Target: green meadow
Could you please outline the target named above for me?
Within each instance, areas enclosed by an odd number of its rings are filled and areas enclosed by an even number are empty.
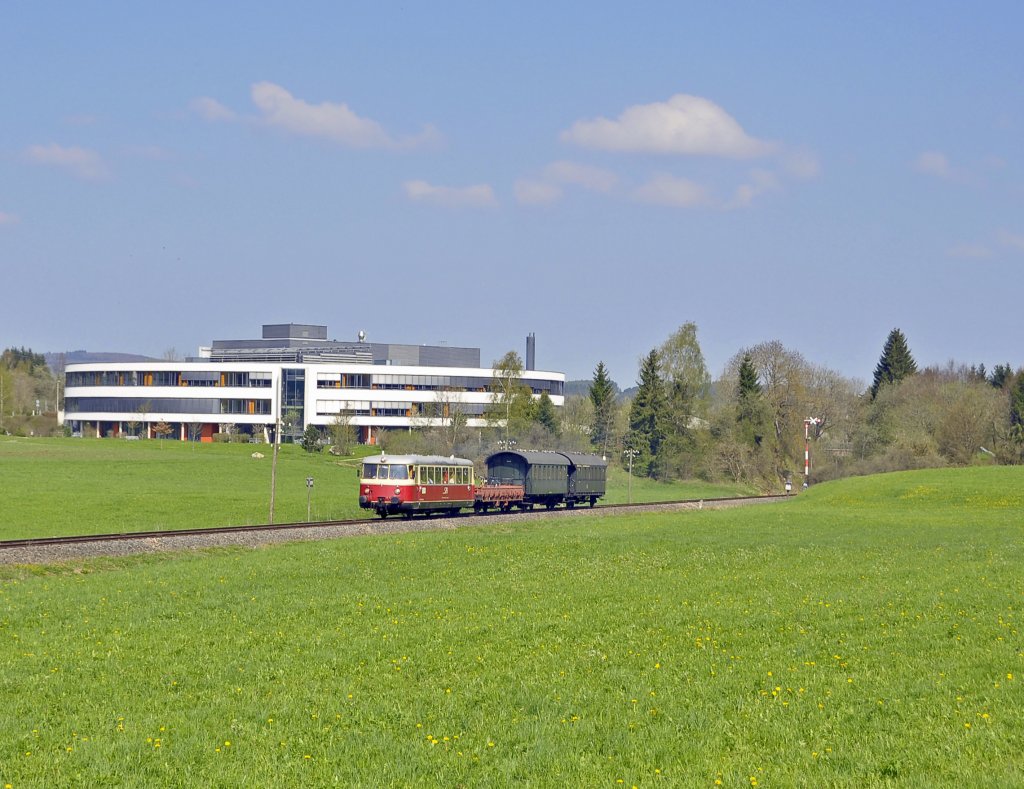
[[[360,786],[839,786],[1019,786],[1024,784],[1024,533],[1024,469],[993,467],[894,474],[821,485],[789,500],[750,508],[559,519],[269,547],[80,562],[54,567],[0,567],[0,782],[5,786]]]
[[[110,439],[18,438],[0,437],[0,539],[257,524],[268,522],[271,484],[271,448],[265,445],[203,444],[153,440],[128,442]],[[315,479],[308,501],[311,520],[343,519],[369,516],[358,508],[357,457],[338,458],[328,454],[309,454],[296,445],[283,445],[279,454],[275,500],[275,523],[306,521],[307,517],[307,477]],[[636,502],[728,496],[750,492],[742,488],[696,482],[671,485],[633,478],[631,499]],[[627,474],[612,468],[607,502],[626,503],[630,485]],[[254,460],[254,451],[266,456]]]

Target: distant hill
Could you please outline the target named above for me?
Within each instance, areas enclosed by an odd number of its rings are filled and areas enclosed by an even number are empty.
[[[579,396],[588,397],[592,379],[584,379],[582,380],[576,380],[566,381],[564,387],[564,394],[567,396]],[[615,381],[611,381],[612,386],[616,396],[616,400],[620,402],[635,395],[638,387],[632,387],[623,391]]]
[[[83,350],[63,352],[63,360],[65,365],[70,364],[116,362],[127,362],[156,361],[151,357],[142,355],[116,352],[91,352]],[[61,352],[48,352],[43,355],[51,371],[56,370],[61,356]]]

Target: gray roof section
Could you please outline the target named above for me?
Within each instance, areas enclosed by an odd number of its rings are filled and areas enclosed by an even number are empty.
[[[503,450],[489,455],[486,460],[487,464],[490,465],[492,460],[503,455],[511,455],[521,458],[531,465],[544,465],[569,466],[570,462],[569,458],[565,455],[561,453],[553,451],[517,450]]]
[[[317,362],[350,362],[380,365],[469,368],[480,369],[481,349],[467,347],[397,344],[328,340],[326,326],[301,324],[268,324],[263,326],[263,336],[259,339],[242,339],[214,340],[211,345],[210,361],[228,361]]]
[[[571,464],[578,467],[584,466],[597,467],[607,467],[607,461],[599,455],[593,454],[569,453],[561,453],[570,460]]]
[[[367,456],[362,459],[363,464],[408,465],[470,466],[474,465],[471,460],[449,456],[405,455],[386,455]]]
[[[565,453],[557,451],[521,450],[502,450],[489,455],[486,460],[489,465],[494,458],[507,454],[520,457],[530,464],[541,464],[561,466],[606,467],[607,463],[601,456],[593,454],[571,453]]]

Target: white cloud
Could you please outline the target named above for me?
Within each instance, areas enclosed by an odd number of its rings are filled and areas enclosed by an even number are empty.
[[[558,161],[550,164],[544,169],[544,175],[549,181],[560,184],[570,184],[580,186],[587,189],[606,193],[611,191],[618,179],[615,174],[597,167],[565,161]]]
[[[525,204],[542,204],[555,202],[563,196],[563,186],[569,185],[603,193],[611,192],[617,181],[617,176],[613,173],[597,167],[563,160],[550,163],[544,169],[540,178],[521,179],[516,181],[514,189],[518,202]]]
[[[438,136],[436,130],[427,125],[420,135],[400,139],[394,138],[376,121],[360,117],[345,104],[325,102],[315,105],[296,98],[285,88],[269,82],[259,82],[251,87],[251,98],[262,113],[262,122],[295,134],[326,139],[346,146],[358,148],[409,148],[435,141]]]
[[[775,174],[767,170],[757,169],[751,172],[748,182],[740,185],[737,189],[732,200],[726,207],[735,208],[747,206],[759,195],[779,188],[779,181]]]
[[[914,162],[914,168],[921,173],[942,178],[951,178],[953,173],[948,160],[944,153],[933,151],[928,151],[920,154]]]
[[[782,157],[782,168],[785,174],[795,179],[804,180],[810,180],[820,175],[821,169],[817,156],[808,150],[799,149],[786,152]]]
[[[1003,245],[1019,251],[1024,251],[1024,236],[1013,234],[1007,231],[1000,231],[998,235],[999,243]]]
[[[99,154],[91,150],[73,146],[69,147],[64,147],[54,143],[47,146],[35,145],[27,149],[27,155],[30,161],[37,163],[65,168],[78,177],[88,180],[99,180],[108,177],[109,173]]]
[[[981,259],[992,257],[1002,250],[1009,250],[1013,252],[1024,252],[1024,236],[1003,230],[995,234],[994,238],[990,238],[990,243],[966,243],[953,246],[947,250],[947,255],[954,258]]]
[[[775,146],[747,135],[737,121],[718,105],[702,97],[677,93],[666,102],[630,106],[615,120],[600,118],[578,121],[560,135],[561,140],[586,147],[613,151],[670,154],[704,155],[743,158],[762,156],[773,152]]]
[[[642,202],[681,207],[694,207],[711,205],[711,202],[705,190],[701,185],[687,179],[679,178],[666,174],[656,175],[652,180],[635,190],[632,195],[635,200]]]
[[[0,226],[7,225],[12,225],[17,224],[21,219],[16,215],[1,211],[0,212]]]
[[[549,182],[527,179],[520,179],[515,182],[514,191],[517,201],[523,204],[530,204],[535,205],[552,203],[559,199],[563,193],[560,187]]]
[[[201,97],[194,100],[190,103],[191,110],[206,120],[214,122],[232,121],[236,119],[236,114],[231,110],[212,98],[208,97]]]
[[[403,187],[407,196],[412,200],[450,206],[496,206],[497,201],[491,186],[483,184],[459,187],[435,186],[421,180],[404,182]]]
[[[968,259],[982,259],[991,257],[993,255],[991,248],[983,244],[966,243],[957,245],[948,249],[946,254],[950,257]]]

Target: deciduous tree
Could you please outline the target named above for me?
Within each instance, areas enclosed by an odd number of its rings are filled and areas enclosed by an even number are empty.
[[[330,426],[330,432],[332,443],[332,453],[340,455],[348,455],[355,440],[355,431],[352,424],[351,416],[343,410],[339,411],[332,420]]]
[[[503,429],[504,440],[508,442],[511,437],[524,431],[532,420],[534,411],[534,405],[531,390],[522,383],[523,361],[517,352],[509,351],[499,360],[494,363],[491,387],[491,403],[485,415],[490,423]]]

